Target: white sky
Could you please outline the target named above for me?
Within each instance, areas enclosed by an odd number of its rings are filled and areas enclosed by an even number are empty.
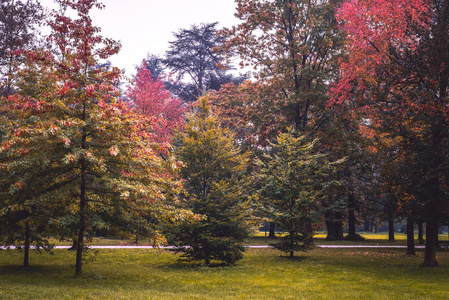
[[[233,0],[108,0],[101,1],[106,7],[102,10],[93,9],[90,15],[94,25],[100,27],[102,36],[121,41],[122,48],[119,54],[113,56],[109,59],[115,66],[126,70],[126,75],[130,76],[135,73],[135,66],[140,64],[147,54],[163,55],[168,48],[168,42],[173,40],[172,33],[177,31],[181,28],[188,28],[193,24],[219,22],[217,28],[234,26],[238,21],[234,16],[236,5]],[[40,0],[42,5],[48,7],[54,7],[53,0]]]

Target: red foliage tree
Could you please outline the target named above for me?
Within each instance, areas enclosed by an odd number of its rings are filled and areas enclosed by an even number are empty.
[[[150,70],[148,69],[145,60],[137,70],[133,85],[129,87],[126,93],[127,101],[141,114],[146,116],[152,120],[152,132],[154,141],[161,142],[169,142],[175,130],[183,127],[183,117],[185,109],[182,101],[178,98],[171,96],[169,91],[165,87],[162,81],[158,78],[154,80]]]
[[[117,68],[108,68],[100,65],[100,60],[107,58],[119,50],[120,44],[99,35],[99,28],[93,26],[89,13],[91,9],[104,7],[96,0],[58,0],[62,11],[69,10],[74,19],[54,11],[50,25],[52,30],[50,39],[57,55],[44,51],[26,52],[24,68],[18,73],[17,84],[19,93],[0,102],[7,114],[2,115],[0,150],[0,172],[2,176],[0,183],[0,231],[9,233],[10,227],[4,227],[7,222],[27,221],[25,230],[36,228],[45,221],[52,224],[58,236],[77,238],[75,273],[78,277],[82,272],[83,256],[89,236],[99,230],[105,230],[119,234],[128,234],[139,228],[140,234],[155,232],[153,224],[148,222],[148,216],[153,220],[180,218],[172,205],[182,185],[176,176],[176,170],[180,165],[164,146],[155,142],[147,125],[152,125],[145,117],[136,113],[118,100],[119,92],[115,85],[120,80],[121,74]],[[15,210],[30,212],[21,216],[22,220],[16,220]],[[164,150],[164,158],[159,154]]]
[[[438,226],[447,211],[447,193],[449,134],[448,124],[449,110],[448,88],[449,70],[449,1],[425,0],[360,0],[348,1],[342,5],[338,16],[343,23],[343,27],[347,35],[347,49],[349,54],[341,63],[341,80],[334,86],[332,104],[354,102],[366,115],[368,125],[382,140],[388,138],[397,141],[391,149],[398,155],[403,155],[408,162],[399,172],[400,181],[397,185],[410,196],[408,201],[419,202],[423,208],[423,217],[427,225],[426,247],[424,265],[437,265],[435,253]]]

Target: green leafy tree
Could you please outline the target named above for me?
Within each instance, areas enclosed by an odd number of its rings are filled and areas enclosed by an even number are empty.
[[[205,96],[198,100],[195,110],[187,116],[188,122],[183,132],[177,137],[176,148],[177,157],[184,163],[180,173],[184,180],[184,186],[187,192],[187,207],[197,214],[203,215],[202,220],[185,222],[173,228],[172,233],[177,250],[183,252],[183,258],[189,261],[204,261],[208,265],[214,260],[220,261],[231,264],[242,258],[243,247],[242,243],[249,234],[251,229],[250,223],[251,209],[246,187],[247,178],[245,174],[248,157],[247,153],[242,154],[231,132],[227,129],[220,126],[219,120],[210,109]]]
[[[151,121],[131,110],[117,100],[119,93],[114,84],[121,77],[117,68],[99,67],[98,60],[105,59],[119,50],[120,45],[99,35],[89,16],[89,10],[104,7],[95,0],[76,1],[68,0],[58,0],[61,7],[75,12],[79,18],[73,19],[55,12],[51,23],[52,31],[50,38],[59,51],[57,56],[44,52],[29,52],[26,57],[27,61],[26,67],[19,75],[19,94],[8,98],[7,110],[13,116],[5,127],[7,133],[2,142],[0,155],[5,158],[1,165],[1,172],[7,176],[10,194],[2,198],[2,210],[6,219],[11,217],[7,210],[22,198],[50,208],[48,212],[37,206],[49,219],[49,223],[58,228],[58,233],[67,237],[76,236],[77,242],[75,272],[77,276],[82,274],[83,255],[89,235],[100,229],[118,234],[129,233],[140,227],[140,234],[155,232],[147,219],[161,220],[172,217],[174,212],[171,203],[182,184],[173,177],[179,165],[166,147],[151,142]],[[178,210],[181,215],[189,216],[189,212]],[[29,210],[29,208],[18,205],[20,209]]]
[[[262,187],[260,191],[264,211],[267,217],[288,233],[280,242],[271,244],[275,248],[287,253],[292,259],[295,251],[306,250],[307,241],[314,234],[306,230],[304,225],[309,222],[316,222],[321,214],[320,205],[321,199],[327,196],[327,192],[338,185],[334,175],[337,166],[341,161],[330,163],[324,154],[316,154],[315,148],[317,141],[307,142],[304,136],[295,137],[293,133],[280,133],[277,139],[277,143],[272,145],[274,149],[267,154],[259,161],[260,169],[260,179]]]

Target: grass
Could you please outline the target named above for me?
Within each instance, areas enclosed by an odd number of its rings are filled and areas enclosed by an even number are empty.
[[[234,266],[210,267],[177,262],[177,255],[170,252],[144,249],[128,249],[124,250],[112,249],[101,250],[95,261],[84,266],[82,278],[74,278],[74,253],[66,250],[55,250],[53,255],[45,253],[38,255],[32,250],[30,260],[32,267],[26,269],[20,266],[23,255],[16,251],[0,251],[0,299],[326,299],[330,298],[353,299],[449,299],[449,293],[449,252],[437,252],[441,267],[431,268],[422,267],[423,255],[422,251],[418,251],[415,257],[404,256],[404,250],[366,249],[321,249],[317,248],[304,253],[299,253],[297,259],[291,260],[270,249],[248,249],[243,260],[238,261]]]

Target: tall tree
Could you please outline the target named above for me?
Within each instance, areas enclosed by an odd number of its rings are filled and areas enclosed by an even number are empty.
[[[216,34],[216,28],[217,22],[213,23],[206,23],[198,25],[193,25],[188,29],[182,29],[174,33],[175,40],[170,42],[169,50],[166,53],[164,63],[171,73],[175,76],[176,82],[168,88],[174,92],[185,101],[194,101],[208,90],[218,90],[222,84],[230,82],[241,82],[242,78],[236,78],[227,72],[230,67],[222,65],[223,55],[212,50],[223,45],[223,39]]]
[[[336,64],[336,59],[341,51],[341,37],[334,14],[338,1],[261,0],[252,1],[244,0],[237,0],[237,9],[236,16],[242,21],[239,25],[220,31],[220,35],[227,40],[221,49],[227,53],[238,55],[242,61],[242,65],[254,67],[257,71],[256,78],[268,86],[272,93],[271,107],[275,111],[279,110],[297,130],[304,132],[318,129],[326,118],[327,83],[332,82],[337,73]]]
[[[170,95],[169,91],[165,89],[163,82],[158,78],[154,79],[152,74],[146,61],[144,61],[138,69],[137,67],[137,73],[134,79],[133,85],[129,86],[126,93],[127,101],[140,113],[153,120],[151,132],[156,142],[170,142],[172,136],[175,130],[181,129],[183,125],[184,106],[182,101],[178,98]]]
[[[19,62],[18,60],[20,56],[16,55],[18,51],[28,50],[36,46],[38,36],[39,36],[38,26],[43,22],[45,15],[42,7],[38,1],[30,0],[2,0],[0,10],[0,95],[7,96],[14,93],[13,77],[15,68]]]
[[[448,104],[449,54],[449,1],[429,0],[397,1],[366,0],[346,2],[342,7],[339,15],[347,34],[349,55],[341,65],[342,77],[335,89],[334,102],[356,101],[367,115],[371,127],[378,133],[398,139],[397,148],[407,159],[407,167],[402,169],[402,190],[411,196],[410,200],[418,202],[423,208],[423,216],[427,226],[424,265],[438,265],[435,254],[438,225],[447,210],[448,147],[449,137],[447,108]]]
[[[338,61],[344,51],[342,47],[343,37],[336,20],[335,13],[340,1],[258,0],[254,1],[238,0],[236,15],[242,22],[231,28],[222,30],[218,33],[224,37],[226,42],[220,50],[233,55],[238,55],[242,61],[241,65],[245,67],[251,66],[255,69],[254,73],[257,84],[247,85],[238,89],[226,87],[229,91],[223,90],[216,105],[228,113],[232,123],[241,123],[240,118],[247,123],[246,128],[252,143],[275,142],[276,135],[280,132],[285,132],[287,127],[292,126],[297,132],[306,136],[311,141],[316,138],[320,139],[322,148],[318,151],[329,153],[335,157],[350,156],[346,162],[348,168],[357,164],[352,158],[359,156],[358,145],[354,146],[358,140],[343,132],[348,132],[347,127],[355,126],[349,122],[348,113],[342,114],[338,111],[326,106],[330,84],[335,81],[339,74]],[[341,207],[343,195],[337,197],[330,195],[323,205],[330,214]],[[242,91],[252,93],[248,98],[242,97]],[[355,187],[348,187],[348,191],[355,190]],[[342,148],[351,143],[351,148]]]
[[[166,147],[152,142],[145,117],[138,115],[117,100],[119,93],[114,84],[120,77],[119,69],[99,67],[98,60],[105,59],[119,50],[120,45],[109,39],[105,39],[98,35],[99,28],[93,26],[89,13],[92,8],[104,7],[95,0],[76,1],[72,0],[57,0],[63,10],[68,9],[78,15],[75,20],[54,11],[51,23],[52,33],[50,38],[59,51],[57,56],[44,52],[27,52],[27,66],[20,75],[19,89],[21,94],[9,98],[8,109],[19,117],[9,124],[6,137],[3,141],[1,151],[6,152],[9,158],[1,165],[3,173],[14,172],[10,175],[20,186],[12,190],[19,195],[31,191],[36,192],[30,200],[54,207],[61,202],[65,208],[64,213],[51,217],[51,222],[60,228],[60,232],[76,235],[78,242],[76,254],[75,275],[82,275],[83,254],[86,249],[86,236],[98,229],[113,230],[118,233],[132,230],[138,226],[144,231],[151,232],[153,228],[146,218],[161,219],[174,213],[170,201],[180,189],[181,183],[173,177],[178,164]],[[188,211],[177,211],[181,214],[189,215]]]
[[[247,188],[246,165],[248,158],[248,153],[242,154],[234,139],[233,135],[229,129],[222,128],[217,117],[211,110],[206,96],[198,100],[195,111],[187,116],[189,120],[183,132],[177,137],[176,146],[176,154],[184,165],[181,169],[180,174],[185,181],[184,186],[187,192],[187,205],[193,212],[205,216],[199,221],[187,221],[171,228],[174,243],[178,250],[184,253],[183,258],[190,261],[198,260],[210,264],[212,260],[220,261],[231,264],[242,258],[243,242],[250,232],[251,204],[248,200]]]

